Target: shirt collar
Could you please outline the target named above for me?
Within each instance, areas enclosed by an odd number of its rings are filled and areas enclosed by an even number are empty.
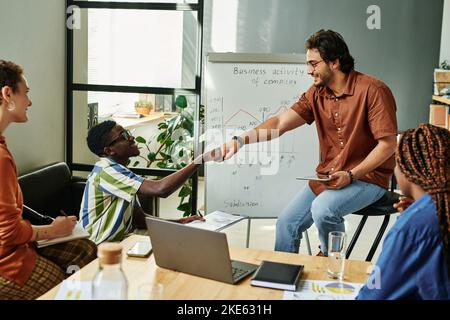
[[[342,96],[347,95],[353,95],[354,93],[357,76],[357,72],[353,70],[349,73],[349,74]],[[334,93],[329,88],[324,86],[318,89],[318,94],[325,97],[334,98]]]

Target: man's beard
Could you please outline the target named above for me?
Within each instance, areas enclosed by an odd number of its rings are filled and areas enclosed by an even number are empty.
[[[329,73],[324,73],[326,74],[319,75],[317,78],[320,82],[316,84],[315,82],[314,85],[319,88],[324,87],[326,87],[330,81],[331,77],[331,74]]]

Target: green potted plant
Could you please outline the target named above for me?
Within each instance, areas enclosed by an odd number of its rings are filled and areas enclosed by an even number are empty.
[[[160,144],[156,150],[152,149],[150,145],[154,138],[148,140],[141,136],[136,137],[136,141],[141,149],[146,149],[147,153],[141,153],[138,159],[134,162],[133,166],[138,166],[142,160],[147,168],[154,166],[165,169],[173,169],[178,170],[184,167],[193,159],[194,129],[194,121],[193,119],[194,109],[188,105],[186,97],[180,94],[175,101],[175,105],[179,108],[180,112],[173,116],[165,119],[158,124],[158,132],[156,136],[156,141]],[[189,216],[195,214],[192,210],[191,205],[192,183],[189,179],[183,186],[178,194],[180,201],[177,210],[183,212],[183,216]],[[204,112],[204,108],[201,104],[200,109],[200,118],[202,122]]]
[[[153,105],[150,101],[144,100],[140,100],[135,102],[135,109],[137,113],[144,115],[149,115],[150,113],[153,109]]]

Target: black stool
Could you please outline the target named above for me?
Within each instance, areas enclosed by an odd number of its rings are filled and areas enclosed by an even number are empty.
[[[379,200],[372,204],[358,211],[353,213],[354,214],[362,216],[361,220],[349,244],[346,254],[346,259],[348,259],[356,243],[368,217],[371,216],[384,216],[384,219],[376,237],[372,245],[366,260],[370,262],[382,238],[390,219],[390,215],[398,211],[394,208],[393,209],[393,204],[399,201],[400,194],[391,191],[387,191]]]

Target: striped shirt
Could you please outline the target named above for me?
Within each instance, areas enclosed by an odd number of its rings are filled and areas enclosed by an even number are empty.
[[[89,239],[97,244],[107,241],[121,241],[127,233],[131,232],[132,228],[132,217],[134,208],[140,206],[136,196],[137,192],[145,178],[136,175],[126,167],[109,158],[101,158],[95,165],[87,179],[80,210],[80,220],[81,226],[91,235]]]

